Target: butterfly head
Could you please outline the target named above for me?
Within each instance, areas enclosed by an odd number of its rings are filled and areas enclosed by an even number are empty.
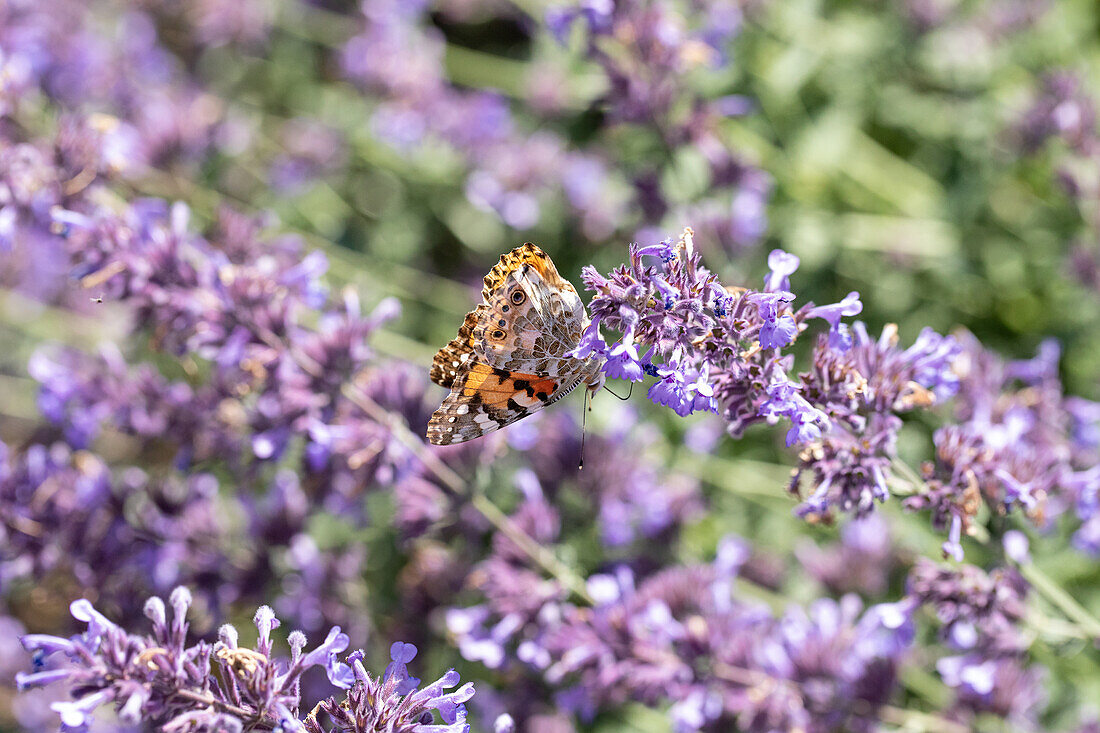
[[[602,360],[592,360],[594,362],[595,373],[590,376],[586,381],[586,387],[590,394],[593,395],[598,392],[604,387],[606,379],[606,375],[602,370]]]

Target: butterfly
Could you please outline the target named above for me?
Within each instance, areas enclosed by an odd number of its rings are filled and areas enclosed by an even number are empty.
[[[508,425],[561,399],[582,384],[595,393],[604,384],[603,357],[595,355],[583,359],[570,356],[590,322],[586,309],[573,285],[561,277],[550,257],[534,244],[526,243],[505,254],[484,278],[481,303],[465,317],[456,337],[435,355],[430,373],[431,381],[452,390],[430,419],[426,436],[431,444],[442,445],[465,442]]]

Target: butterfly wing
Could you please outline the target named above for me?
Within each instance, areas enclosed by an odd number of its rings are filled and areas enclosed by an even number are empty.
[[[527,244],[511,252],[517,258],[512,268],[492,292],[484,293],[484,309],[475,323],[471,333],[473,348],[481,359],[492,366],[513,371],[559,376],[576,373],[581,361],[564,355],[575,348],[588,321],[584,306],[572,284],[561,278],[549,257],[534,245]]]
[[[446,346],[439,350],[434,357],[432,366],[429,374],[431,381],[444,387],[451,388],[458,375],[467,368],[469,360],[474,356],[474,348],[475,342],[472,336],[473,329],[482,317],[487,305],[483,303],[467,314],[457,336]]]
[[[429,442],[436,445],[445,445],[469,441],[508,425],[560,399],[574,390],[583,381],[580,373],[565,378],[543,375],[513,372],[493,367],[482,362],[473,361],[454,379],[450,393],[430,420],[427,433]]]
[[[481,304],[467,315],[456,338],[436,354],[430,373],[431,380],[452,390],[430,420],[427,436],[431,444],[444,445],[464,442],[502,428],[566,396],[580,384],[597,379],[600,363],[595,359],[582,360],[564,356],[576,346],[589,319],[575,288],[560,276],[550,258],[535,245],[527,243],[504,255],[484,279]]]
[[[465,317],[457,336],[435,355],[430,373],[433,382],[449,388],[473,357],[498,368],[542,374],[568,374],[575,366],[564,354],[574,348],[587,322],[587,313],[574,287],[561,277],[549,256],[534,244],[526,243],[505,254],[484,278],[481,303]]]

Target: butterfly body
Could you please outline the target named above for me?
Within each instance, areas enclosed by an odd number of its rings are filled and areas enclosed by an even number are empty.
[[[574,287],[560,276],[550,257],[529,242],[504,255],[485,278],[481,303],[466,316],[457,337],[435,355],[430,374],[431,380],[452,390],[429,422],[427,437],[431,443],[443,445],[468,441],[505,426],[559,400],[582,384],[594,391],[603,386],[602,357],[580,359],[567,355],[576,347],[590,319]]]

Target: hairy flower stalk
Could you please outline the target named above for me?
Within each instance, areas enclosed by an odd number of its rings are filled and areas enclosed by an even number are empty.
[[[68,639],[44,635],[26,635],[23,643],[45,669],[17,677],[21,689],[62,681],[76,699],[52,705],[67,730],[85,730],[91,724],[93,712],[100,706],[113,705],[123,723],[151,723],[166,731],[207,730],[293,730],[298,728],[298,679],[311,666],[324,666],[335,685],[346,667],[336,661],[336,655],[347,648],[348,638],[335,626],[322,645],[303,655],[306,639],[300,631],[290,634],[291,660],[273,659],[271,632],[280,624],[269,607],[263,605],[253,618],[259,634],[255,647],[239,647],[237,629],[227,624],[219,630],[219,642],[187,645],[187,614],[192,594],[181,586],[170,596],[171,618],[161,598],[153,596],[145,603],[145,614],[152,623],[152,635],[130,634],[98,612],[87,599],[75,601],[70,608],[74,618],[89,625],[82,635]]]
[[[641,381],[640,370],[657,378],[647,396],[683,416],[700,410],[719,413],[735,437],[752,423],[788,420],[787,446],[802,445],[801,463],[791,486],[796,490],[802,472],[813,474],[811,495],[799,510],[803,515],[827,516],[835,510],[862,515],[888,496],[887,480],[903,411],[929,406],[953,394],[957,381],[950,369],[958,350],[953,340],[926,330],[909,350],[898,349],[896,329],[888,328],[876,342],[858,322],[851,327],[841,319],[859,313],[862,307],[856,292],[836,304],[821,306],[807,304],[794,311],[790,280],[799,265],[798,258],[776,249],[769,258],[770,272],[761,291],[725,286],[702,265],[690,228],[675,245],[668,242],[648,247],[630,246],[630,263],[604,277],[588,267],[583,274],[587,287],[597,293],[592,301],[593,323],[578,351],[607,354],[607,374]],[[785,352],[812,317],[829,323],[828,335],[818,338],[811,371],[792,379],[793,356]],[[621,341],[609,348],[598,333],[601,324],[624,333]]]
[[[305,729],[311,733],[374,733],[379,730],[391,733],[470,733],[465,704],[474,694],[473,684],[468,682],[452,692],[445,692],[459,683],[459,674],[452,669],[437,681],[417,690],[420,680],[409,676],[406,666],[416,656],[417,650],[414,645],[398,642],[391,647],[391,663],[381,677],[373,678],[363,666],[361,650],[348,656],[353,678],[345,699],[337,702],[333,697],[321,702],[306,718]],[[437,710],[443,723],[435,724],[432,709]],[[327,727],[318,721],[326,716],[332,722]]]
[[[219,629],[217,643],[186,643],[191,592],[180,586],[170,595],[171,618],[161,597],[148,598],[143,611],[153,626],[151,635],[132,634],[115,624],[82,598],[71,605],[72,617],[88,625],[85,632],[70,639],[40,634],[24,635],[23,646],[34,654],[36,671],[16,675],[21,690],[59,683],[72,693],[74,700],[52,703],[64,731],[88,731],[98,707],[113,707],[121,723],[151,725],[167,732],[202,731],[332,731],[362,733],[384,730],[394,733],[469,733],[464,704],[475,692],[469,682],[453,692],[445,692],[460,682],[453,669],[435,682],[419,690],[419,680],[409,676],[406,665],[416,656],[416,647],[397,641],[391,650],[392,661],[382,677],[374,681],[362,666],[362,651],[352,652],[343,663],[337,657],[348,648],[349,639],[334,626],[322,644],[306,653],[307,638],[300,630],[289,633],[290,659],[274,657],[272,632],[281,625],[270,606],[259,607],[253,619],[259,637],[253,646],[242,646],[237,629],[227,623]],[[344,701],[329,697],[303,718],[299,712],[301,675],[312,667],[324,667],[330,685],[347,691]],[[322,728],[316,720],[320,710],[331,715],[335,728]],[[438,710],[445,723],[433,725],[432,710]]]
[[[998,514],[1020,511],[1041,526],[1053,517],[1073,510],[1082,523],[1073,540],[1078,548],[1095,555],[1100,549],[1094,540],[1100,519],[1096,498],[1100,493],[1100,473],[1096,469],[1100,446],[1093,434],[1100,412],[1094,402],[1064,395],[1058,372],[1059,349],[1055,341],[1046,342],[1034,359],[1009,363],[984,348],[972,335],[960,334],[962,357],[958,360],[959,392],[954,404],[955,420],[942,426],[934,435],[935,460],[923,465],[924,490],[905,500],[910,509],[930,509],[935,527],[949,530],[944,553],[962,559],[961,537],[971,533],[977,512],[985,505]]]

